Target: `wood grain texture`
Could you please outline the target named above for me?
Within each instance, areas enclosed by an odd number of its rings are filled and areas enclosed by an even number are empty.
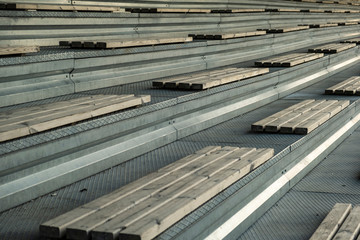
[[[96,200],[47,222],[40,226],[40,234],[45,237],[60,238],[66,234],[67,238],[78,239],[116,239],[120,236],[132,236],[137,239],[151,239],[218,193],[240,178],[272,157],[274,153],[273,149],[263,149],[228,147],[210,146],[177,161],[163,168]]]
[[[291,53],[293,54],[289,54],[270,58],[258,61],[255,62],[255,66],[272,67],[291,67],[297,65],[317,59],[322,57],[325,55],[322,53]]]
[[[24,54],[28,53],[32,53],[39,52],[40,51],[40,47],[36,46],[18,46],[16,47],[0,47],[0,56],[7,55]]]
[[[226,69],[204,72],[197,74],[193,74],[185,76],[174,77],[155,81],[153,83],[153,87],[162,87],[172,89],[176,88],[183,89],[202,90],[221,85],[261,75],[269,72],[269,69],[265,68],[226,68]]]
[[[85,97],[77,99],[38,106],[24,109],[20,109],[13,111],[4,112],[0,114],[0,141],[5,141],[43,131],[73,123],[113,112],[140,105],[144,103],[150,102],[150,96],[118,95],[109,96],[105,95],[103,96],[95,96]]]
[[[310,240],[331,240],[334,236],[340,227],[341,225],[349,214],[351,210],[352,206],[351,204],[337,203],[321,223],[320,225],[311,237]]]
[[[356,205],[351,211],[338,231],[334,237],[333,240],[356,240],[360,232],[360,205]]]
[[[275,133],[281,131],[279,132],[283,133],[308,134],[315,129],[348,106],[351,102],[347,100],[326,100],[308,100],[299,103],[261,120],[254,123],[251,126],[252,131],[257,132],[271,132]]]

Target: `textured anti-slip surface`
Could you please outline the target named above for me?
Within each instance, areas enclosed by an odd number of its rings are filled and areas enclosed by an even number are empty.
[[[250,124],[310,97],[316,99],[324,99],[323,91],[328,87],[359,73],[357,65],[285,98],[213,127],[145,154],[107,170],[27,203],[7,211],[0,213],[0,240],[7,240],[22,239],[27,240],[38,239],[39,225],[48,220],[97,198],[164,166],[184,157],[204,147],[211,145],[265,148],[267,147],[274,148],[276,154],[303,137],[298,135],[260,134],[255,134],[250,131]],[[278,210],[274,213],[278,220],[268,213],[255,226],[259,226],[255,229],[251,228],[241,239],[304,239],[304,236],[310,237],[322,220],[321,213],[325,216],[336,202],[342,202],[359,203],[360,196],[349,194],[311,192],[296,188],[305,182],[306,178],[281,200],[287,199],[285,203],[280,205],[286,208],[279,210],[277,205],[273,206]],[[232,189],[229,189],[204,205],[163,233],[158,239],[168,239],[182,231],[192,222],[205,215],[224,199],[231,194]],[[327,96],[331,99],[348,99],[352,101],[359,98],[352,96]],[[351,186],[350,182],[341,182],[341,189]],[[350,167],[353,173],[360,170],[357,164]],[[359,137],[355,140],[350,137],[347,141],[353,141],[355,146],[360,141]],[[349,193],[354,192],[359,190],[349,188]],[[316,186],[316,182],[307,184]],[[336,184],[331,188],[338,189]],[[359,134],[358,130],[353,135]],[[327,172],[327,166],[323,170]],[[308,211],[314,209],[314,213]],[[284,225],[278,224],[278,222],[284,223]],[[254,175],[258,174],[254,170]]]
[[[309,239],[314,232],[335,204],[340,202],[354,204],[352,205],[360,204],[360,153],[358,150],[358,146],[360,139],[360,129],[358,129],[340,145],[280,200],[238,239],[241,240],[250,239],[273,240],[283,239],[296,240]]]

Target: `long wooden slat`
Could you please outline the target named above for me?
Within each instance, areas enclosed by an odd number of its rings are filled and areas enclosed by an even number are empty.
[[[191,78],[199,77],[204,76],[210,77],[216,75],[220,73],[232,72],[237,70],[237,68],[228,68],[224,69],[209,71],[203,71],[201,72],[188,75],[183,75],[175,77],[166,78],[158,80],[152,82],[152,86],[155,87],[164,87],[165,83],[170,82],[180,82],[181,80],[185,80]]]
[[[279,66],[286,67],[290,67],[310,61],[323,57],[325,55],[322,53],[292,53],[294,54],[289,54],[276,57],[263,60],[255,62],[255,66],[276,67],[281,67]]]
[[[360,77],[358,76],[353,76],[333,86],[328,88],[325,90],[325,94],[343,94],[347,86],[353,85],[353,83],[360,82]]]
[[[282,66],[284,62],[287,62],[298,59],[303,59],[306,54],[307,53],[295,53],[297,54],[290,55],[286,55],[278,58],[274,60],[271,61],[273,62],[265,62],[264,65],[267,66],[278,67]]]
[[[173,197],[172,201],[165,201],[162,206],[145,214],[140,214],[134,219],[132,214],[130,220],[124,216],[118,219],[113,219],[107,223],[93,230],[92,235],[93,239],[117,239],[120,235],[120,238],[131,235],[137,239],[151,239],[199,206],[259,165],[266,161],[273,156],[273,150],[267,149],[263,151],[258,151],[256,155],[252,157],[242,159],[235,155],[227,157],[218,162],[220,165],[214,165],[211,171],[204,171],[198,176],[194,176],[193,182],[198,178],[203,179],[195,184],[187,184],[186,190]],[[119,228],[123,226],[125,228]]]
[[[315,53],[317,54],[309,55],[303,57],[288,61],[289,62],[283,62],[282,61],[281,66],[286,67],[290,67],[301,64],[307,62],[323,57],[325,55],[322,53]]]
[[[326,101],[315,101],[311,103],[293,110],[293,111],[281,117],[270,123],[266,124],[265,128],[265,132],[277,132],[282,128],[287,125],[291,122],[298,121],[298,120],[303,118],[305,113],[306,113],[317,107]]]
[[[153,86],[158,87],[162,87],[174,89],[174,88],[185,89],[202,90],[240,80],[264,74],[269,72],[269,69],[265,68],[229,68],[225,69],[202,73],[190,75],[191,76],[183,76],[155,81],[153,82]]]
[[[150,95],[136,97],[132,95],[118,96],[104,96],[103,98],[97,97],[88,97],[70,101],[67,101],[30,108],[23,110],[19,110],[7,113],[0,114],[0,141],[4,141],[28,135],[34,133],[43,131],[98,116],[117,111],[127,108],[137,106],[150,101]]]
[[[157,8],[156,11],[158,13],[209,13],[213,11],[210,9],[193,9],[171,8]]]
[[[165,44],[174,43],[189,42],[193,40],[191,37],[176,37],[178,38],[173,38],[153,39],[142,39],[126,40],[122,40],[116,41],[118,40],[113,40],[103,41],[97,42],[96,47],[104,49],[109,48],[115,48],[130,47],[139,46],[154,45]]]
[[[341,43],[353,43],[360,44],[360,38],[355,38],[353,39],[341,41]]]
[[[319,104],[318,105],[306,110],[302,112],[301,116],[299,118],[293,119],[282,125],[281,124],[280,131],[282,133],[294,133],[296,128],[297,127],[312,118],[316,115],[322,112],[326,111],[338,102],[334,101],[329,103],[329,101],[316,101],[315,103],[319,102]],[[341,106],[340,109],[342,109]],[[299,111],[301,111],[300,108]]]
[[[319,52],[326,53],[336,53],[352,48],[356,46],[356,43],[339,43],[335,44],[329,44],[321,46],[314,48],[309,49],[309,52],[314,52],[321,53]]]
[[[204,166],[202,165],[203,161],[193,170],[189,166],[180,173],[177,171],[173,177],[177,177],[185,172],[189,173],[183,178],[173,181],[169,184],[168,179],[161,179],[157,185],[149,185],[146,189],[138,190],[139,191],[150,190],[150,196],[143,200],[135,204],[131,203],[138,198],[136,198],[136,194],[142,194],[137,192],[120,201],[119,201],[97,212],[83,220],[70,225],[67,229],[67,237],[74,239],[87,239],[89,237],[89,232],[96,227],[101,226],[109,227],[115,222],[121,221],[125,225],[149,213],[158,209],[181,193],[192,187],[200,182],[204,181],[203,171],[210,171],[216,166],[222,168],[220,165],[226,156],[232,155],[239,150],[239,148],[233,147],[226,147],[206,157],[205,160],[209,160],[209,163]]]
[[[32,53],[39,52],[40,51],[40,47],[36,46],[18,46],[16,47],[0,47],[0,56],[7,55],[24,54],[28,53]]]
[[[310,240],[330,240],[333,238],[343,222],[344,222],[346,218],[349,214],[352,208],[351,204],[339,203],[337,203],[321,223],[314,233],[311,237]]]
[[[262,68],[260,69],[245,69],[236,73],[229,74],[224,76],[213,79],[212,78],[208,79],[205,79],[201,81],[192,81],[192,84],[188,87],[191,87],[191,89],[198,90],[208,89],[209,88],[225,84],[236,81],[239,81],[248,78],[256,76],[270,72],[268,68]],[[188,88],[187,83],[186,86],[180,84],[179,87]]]
[[[271,123],[279,118],[284,116],[297,109],[307,105],[315,101],[314,99],[308,99],[310,100],[305,100],[299,103],[293,105],[285,109],[270,116],[266,118],[256,122],[251,125],[251,130],[255,132],[263,132],[265,128],[266,125]]]
[[[347,100],[340,101],[336,100],[330,100],[326,101],[322,100],[315,101],[311,100],[308,102],[302,102],[281,111],[255,123],[251,125],[252,131],[261,132],[265,130],[267,132],[278,132],[287,133],[306,134],[312,131],[333,116],[341,111],[351,103]]]
[[[227,156],[239,155],[239,156],[248,154],[256,149],[241,149],[234,147],[228,147],[219,150],[203,158],[196,162],[178,170],[170,175],[163,178],[132,194],[126,198],[98,211],[84,219],[73,224],[67,228],[67,237],[74,239],[87,239],[91,230],[114,219],[124,219],[124,221],[131,221],[130,219],[136,218],[136,214],[145,214],[149,211],[153,211],[162,206],[161,200],[170,201],[174,195],[179,194],[187,189],[198,181],[202,181],[203,178],[201,173],[221,164],[225,160]]]
[[[114,203],[123,199],[139,190],[147,187],[165,177],[191,164],[193,164],[202,159],[207,155],[212,153],[221,149],[221,146],[210,146],[200,150],[193,154],[179,160],[167,166],[162,168],[155,172],[149,174],[144,177],[106,195],[66,213],[44,223],[40,227],[40,234],[45,237],[57,238],[61,238],[65,236],[67,227],[72,224]]]
[[[176,88],[182,85],[181,89],[182,88],[185,89],[189,89],[189,86],[188,88],[183,85],[185,85],[190,82],[194,82],[218,77],[222,75],[226,75],[231,74],[238,71],[238,69],[236,68],[231,68],[229,69],[224,69],[222,70],[209,72],[208,74],[205,74],[197,76],[187,76],[184,78],[179,78],[172,81],[165,82],[164,85],[165,88]]]
[[[356,240],[360,232],[360,205],[356,205],[352,210],[342,225],[337,233],[334,237],[333,240]]]
[[[333,105],[330,109],[326,109],[314,115],[313,117],[302,123],[297,126],[294,131],[297,134],[307,134],[311,132],[319,126],[338,113],[350,104],[351,103],[347,100],[343,100],[345,101],[338,101],[338,103]]]
[[[294,27],[288,27],[278,28],[262,29],[256,29],[259,31],[266,31],[268,33],[283,33],[295,31],[304,30],[309,29],[309,26],[296,26]]]
[[[273,65],[275,61],[276,62],[279,62],[286,59],[291,59],[291,58],[303,55],[303,53],[293,53],[291,54],[290,54],[274,57],[258,61],[255,62],[255,66],[262,66],[269,67]]]
[[[76,5],[66,4],[42,4],[22,3],[10,3],[2,5],[5,6],[5,9],[12,10],[40,10],[45,11],[43,10],[54,11],[92,11],[119,12],[125,12],[125,9],[119,7],[99,6]]]
[[[221,40],[237,38],[248,37],[252,36],[265,35],[266,33],[266,31],[252,31],[250,32],[243,32],[225,33],[215,33],[197,34],[190,34],[187,36],[192,37],[194,38],[192,39],[198,39],[217,40]]]

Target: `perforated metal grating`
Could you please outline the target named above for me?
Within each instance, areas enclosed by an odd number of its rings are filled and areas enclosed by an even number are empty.
[[[345,203],[360,204],[360,170],[359,165],[360,155],[357,149],[360,139],[360,128],[359,128],[316,167],[254,224],[243,235],[238,238],[239,240],[252,239],[270,240],[287,239],[296,240],[309,239],[325,217],[336,203]]]

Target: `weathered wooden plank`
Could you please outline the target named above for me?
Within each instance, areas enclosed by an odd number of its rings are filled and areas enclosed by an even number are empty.
[[[316,114],[312,117],[297,126],[294,131],[297,134],[307,134],[311,132],[319,126],[338,113],[343,109],[351,103],[347,100],[343,101],[339,101],[335,104],[328,108]]]
[[[16,3],[12,4],[5,4],[7,10],[30,10],[45,11],[43,10],[52,11],[97,11],[114,12],[125,12],[125,9],[119,7],[99,6],[91,6],[83,5],[61,4],[42,4],[22,3]]]
[[[216,71],[214,71],[204,75],[194,76],[188,76],[184,78],[179,78],[172,81],[166,82],[165,81],[164,87],[173,89],[176,88],[189,89],[191,88],[186,86],[189,82],[189,86],[191,86],[193,82],[207,80],[212,78],[216,78],[222,75],[225,75],[233,73],[239,70],[237,69],[229,68],[231,69],[227,69]]]
[[[266,33],[266,31],[252,31],[250,32],[244,32],[226,33],[215,33],[197,34],[190,34],[187,36],[192,37],[194,38],[192,39],[199,39],[218,40],[222,40],[236,38],[248,37],[252,36],[265,35]]]
[[[122,224],[125,222],[114,222],[105,226],[105,224],[100,227],[95,229],[92,233],[93,239],[114,239],[131,236],[137,239],[151,239],[163,231],[174,223],[224,189],[259,165],[266,161],[273,156],[273,150],[267,149],[262,151],[258,151],[250,157],[250,155],[241,159],[235,155],[224,159],[223,158],[224,164],[220,165],[211,172],[206,172],[207,177],[201,184],[197,184],[175,197],[171,202],[166,203],[155,211],[151,211],[146,215],[139,217],[134,221],[132,221],[127,224]],[[119,229],[119,226],[126,226],[126,228]]]
[[[221,146],[210,146],[202,149],[193,154],[192,154],[154,172],[149,174],[144,177],[106,195],[66,213],[59,216],[40,225],[40,234],[45,237],[60,238],[64,237],[66,233],[66,228],[70,225],[94,213],[99,210],[104,208],[118,201],[119,201],[141,189],[144,188],[182,168],[194,163],[203,158],[207,155],[212,153],[221,149]]]
[[[175,172],[144,188],[135,192],[122,200],[117,202],[102,209],[84,219],[77,222],[71,225],[67,228],[67,237],[71,239],[87,239],[91,230],[103,224],[112,225],[107,222],[116,221],[117,218],[124,222],[133,221],[137,216],[144,216],[150,211],[154,211],[159,208],[164,204],[170,201],[177,195],[186,190],[191,186],[193,186],[204,180],[201,172],[210,172],[214,170],[214,166],[219,167],[224,160],[225,162],[228,156],[232,156],[246,154],[249,152],[255,151],[255,149],[241,149],[232,147],[221,149],[201,159],[194,164],[190,164],[183,168],[179,169]]]
[[[337,84],[331,87],[330,87],[325,90],[325,94],[333,94],[335,93],[340,94],[344,93],[344,88],[345,90],[346,86],[352,85],[353,83],[358,82],[360,81],[360,77],[358,76],[352,76],[344,81]]]
[[[0,56],[7,55],[24,54],[28,53],[32,53],[39,52],[40,51],[40,47],[36,46],[18,46],[16,47],[0,47]]]
[[[341,41],[341,43],[353,43],[360,44],[360,38],[355,38],[353,39]]]
[[[338,230],[343,223],[350,212],[352,207],[351,204],[339,203],[337,203],[321,223],[314,233],[311,237],[310,240],[331,240],[335,235]]]
[[[65,125],[116,111],[135,106],[148,102],[150,102],[150,95],[134,97],[133,95],[126,95],[124,96],[104,96],[105,99],[88,97],[71,101],[60,102],[53,105],[51,104],[29,108],[25,110],[19,110],[12,112],[0,114],[0,121],[1,125],[0,130],[0,141],[5,141],[38,132]],[[84,103],[80,101],[84,99]]]
[[[280,131],[282,133],[294,133],[296,127],[300,125],[308,120],[312,118],[317,114],[325,111],[332,106],[332,105],[338,103],[336,102],[331,102],[320,100],[322,101],[316,101],[314,102],[315,104],[307,109],[306,109],[306,105],[302,111],[302,109],[298,109],[298,111],[302,112],[301,116],[290,121],[289,121],[281,126]]]
[[[266,31],[268,33],[284,33],[288,32],[304,30],[309,29],[309,26],[296,26],[294,27],[288,27],[278,28],[262,29],[256,29],[259,31]]]
[[[256,8],[254,9],[231,9],[231,12],[234,13],[240,13],[255,12],[263,12],[266,10],[264,9]]]
[[[310,47],[309,52],[314,52],[331,53],[336,53],[341,52],[354,47],[356,46],[356,43],[336,43],[334,44],[329,44],[322,46],[320,46],[315,48],[311,48]]]
[[[191,37],[175,37],[177,38],[173,38],[153,39],[144,39],[124,40],[115,40],[101,41],[97,42],[96,47],[99,48],[115,48],[130,47],[139,46],[154,45],[165,44],[174,43],[189,42],[193,40]]]
[[[323,57],[325,55],[322,53],[316,53],[312,55],[305,55],[307,56],[297,58],[289,61],[290,62],[283,62],[282,61],[281,66],[286,67],[290,67],[301,64],[307,62]]]
[[[152,82],[153,87],[164,87],[166,82],[181,82],[182,80],[186,80],[190,78],[205,77],[209,77],[218,75],[220,73],[228,73],[236,71],[239,68],[227,68],[223,69],[210,71],[203,71],[201,72],[188,75],[183,75],[174,77],[166,78],[158,80]]]
[[[351,83],[353,84],[345,85],[343,91],[344,89],[343,94],[348,95],[355,95],[358,90],[359,90],[360,86],[360,82],[358,79],[358,81]]]
[[[291,54],[290,54],[274,57],[263,60],[257,61],[255,62],[255,66],[263,66],[268,67],[272,66],[275,62],[279,62],[284,60],[293,58],[299,56],[303,55],[303,53],[293,53]]]
[[[299,103],[293,105],[285,109],[270,116],[266,118],[256,122],[251,125],[251,130],[255,132],[263,132],[263,129],[264,131],[266,125],[271,123],[279,118],[284,116],[292,112],[297,109],[307,105],[315,101],[314,99],[308,99],[310,100],[305,100]]]
[[[337,233],[334,237],[333,240],[355,240],[358,236],[360,232],[360,205],[356,205],[352,210],[342,225]]]
[[[225,76],[219,76],[214,78],[199,80],[201,81],[192,79],[191,84],[189,83],[184,84],[180,83],[178,88],[189,88],[197,90],[201,90],[210,88],[212,87],[221,85],[236,81],[237,81],[252,77],[267,73],[269,72],[269,68],[254,69],[250,68],[248,69],[241,69],[237,72],[232,73],[224,75]]]
[[[177,8],[157,8],[156,11],[158,13],[209,13],[213,11],[210,9],[189,9],[183,8],[185,9]]]
[[[338,26],[338,25],[334,23],[330,24],[332,23],[327,23],[323,24],[310,24],[309,27],[312,28],[321,28],[330,27],[334,27]]]
[[[73,239],[88,239],[89,233],[93,228],[95,231],[103,229],[107,229],[115,234],[121,230],[118,227],[120,222],[121,226],[126,226],[152,212],[157,210],[167,203],[172,201],[173,199],[197,185],[202,183],[207,179],[207,175],[227,167],[227,161],[231,162],[235,161],[243,154],[247,154],[248,151],[253,151],[253,149],[247,149],[245,150],[234,147],[227,147],[217,151],[212,154],[208,155],[202,163],[209,161],[209,163],[204,166],[200,164],[193,170],[189,167],[185,169],[180,173],[180,168],[174,177],[178,177],[185,173],[189,173],[182,178],[169,183],[167,179],[163,179],[156,185],[150,185],[146,188],[147,192],[154,191],[151,196],[135,204],[132,202],[137,200],[136,195],[139,190],[133,194],[129,195],[127,198],[117,202],[91,215],[84,219],[69,226],[66,233],[68,238]],[[112,227],[117,225],[116,230]]]
[[[255,66],[276,67],[281,67],[279,66],[285,67],[289,67],[293,66],[310,61],[323,57],[325,55],[322,53],[293,53],[295,54],[290,54],[267,59],[265,60],[257,61],[255,62]]]

